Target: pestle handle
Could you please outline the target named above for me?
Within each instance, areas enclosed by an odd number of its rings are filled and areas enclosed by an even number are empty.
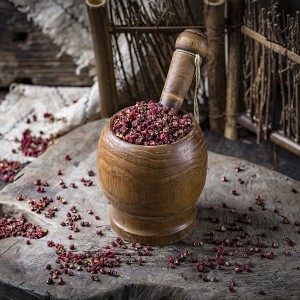
[[[175,48],[167,76],[161,96],[160,102],[165,106],[173,109],[178,112],[189,89],[195,73],[195,55],[199,54],[203,61],[207,53],[207,40],[205,35],[201,31],[192,29],[187,29],[179,35],[176,41]]]

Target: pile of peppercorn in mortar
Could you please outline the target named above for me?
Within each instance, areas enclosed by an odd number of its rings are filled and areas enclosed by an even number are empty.
[[[144,100],[135,104],[135,105],[122,110],[112,117],[112,129],[118,138],[133,144],[148,146],[153,146],[170,144],[179,140],[188,134],[192,130],[193,124],[191,115],[178,113],[168,107],[161,104],[150,101],[147,104]]]

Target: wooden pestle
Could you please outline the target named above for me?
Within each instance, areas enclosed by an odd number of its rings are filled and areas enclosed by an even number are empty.
[[[161,96],[160,102],[165,106],[173,109],[178,112],[189,89],[195,73],[195,60],[196,54],[199,54],[202,60],[206,57],[208,45],[206,37],[201,31],[194,29],[187,29],[179,35],[176,41],[175,48],[168,73]]]

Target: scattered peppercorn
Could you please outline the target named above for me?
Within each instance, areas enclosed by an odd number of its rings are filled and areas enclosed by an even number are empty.
[[[53,199],[46,196],[39,199],[40,200],[35,200],[31,198],[27,198],[27,202],[30,206],[31,211],[35,211],[37,213],[41,213],[52,201],[53,203]]]
[[[73,182],[71,182],[70,185],[70,187],[75,188],[73,189],[77,188],[77,185]]]
[[[240,194],[234,189],[233,188],[232,193],[233,195],[238,196]]]
[[[80,180],[83,184],[85,186],[92,186],[93,185],[93,181],[89,180],[91,179],[86,179],[82,177]]]
[[[0,163],[0,180],[4,182],[13,182],[17,173],[21,170],[23,169],[23,165],[20,163],[16,161],[12,161],[10,162],[6,160],[1,160]]]
[[[48,240],[50,241],[47,241],[47,246],[50,247],[54,247],[55,245],[55,244],[52,240]]]
[[[43,116],[44,116],[45,119],[48,119],[49,123],[53,123],[55,119],[54,118],[53,114],[48,112],[45,112]]]
[[[25,199],[23,197],[22,194],[19,194],[16,196],[16,200],[21,201]]]
[[[93,170],[88,170],[88,176],[93,177],[91,176],[95,176],[95,172],[94,174]]]
[[[38,186],[36,190],[36,191],[40,193],[44,193],[45,191],[44,187],[40,186]]]
[[[6,214],[4,217],[0,218],[0,240],[6,238],[8,238],[14,236],[21,236],[30,239],[39,239],[46,235],[49,231],[45,229],[41,229],[39,225],[34,225],[26,220],[26,218],[22,215],[16,218],[10,216]],[[27,239],[26,243],[30,243],[29,239],[28,241]]]
[[[47,279],[46,283],[49,284],[49,285],[54,283],[53,279],[51,277]]]
[[[94,281],[100,281],[98,276],[94,275],[90,277],[92,278],[91,279]]]
[[[61,276],[60,278],[59,276],[59,279],[57,283],[59,285],[64,285],[66,283]]]
[[[237,183],[244,184],[244,180],[243,180],[240,178],[239,177],[237,181],[239,182]]]
[[[291,239],[287,237],[286,236],[285,240],[288,244],[290,246],[295,246],[296,243],[294,243],[296,242]]]
[[[44,153],[47,149],[49,145],[53,143],[54,139],[53,137],[52,137],[45,139],[41,137],[38,137],[31,135],[31,131],[27,128],[22,134],[21,144],[20,149],[22,153],[26,156],[35,157],[37,157]]]
[[[71,160],[70,154],[66,154],[65,156],[65,160]]]

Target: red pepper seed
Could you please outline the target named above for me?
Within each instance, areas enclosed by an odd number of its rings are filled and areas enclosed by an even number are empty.
[[[60,278],[59,276],[59,279],[57,283],[59,285],[64,285],[66,283],[61,276]]]
[[[73,189],[77,188],[77,185],[73,182],[71,182],[70,185],[70,187],[75,188]]]
[[[66,154],[65,156],[65,160],[71,160],[70,154]]]
[[[19,194],[16,196],[16,200],[21,201],[25,199],[23,197],[22,194]]]
[[[20,163],[16,161],[12,161],[8,162],[7,160],[0,160],[0,180],[4,182],[13,182],[16,174],[22,169],[23,169],[23,165]]]
[[[88,170],[88,176],[93,177],[91,176],[95,176],[95,172],[94,174],[93,170]]]
[[[244,184],[244,180],[243,180],[240,178],[239,177],[237,181],[239,182],[237,183]]]
[[[295,246],[296,243],[294,243],[296,242],[291,239],[286,237],[285,240],[288,244],[290,246]]]
[[[99,281],[99,277],[95,275],[94,275],[90,277],[92,278],[91,279],[94,281]]]
[[[183,115],[176,115],[174,111],[162,106],[161,103],[155,103],[151,101],[148,104],[142,101],[136,103],[134,106],[124,109],[118,113],[113,117],[113,122],[112,129],[117,137],[127,142],[139,145],[152,146],[167,144],[172,143],[180,139],[192,130],[192,119],[189,114]]]
[[[238,196],[239,195],[238,192],[234,189],[233,188],[232,193],[233,195]]]
[[[26,129],[22,134],[20,149],[23,153],[25,156],[36,157],[40,156],[41,154],[45,152],[50,144],[53,143],[54,138],[52,136],[48,139],[44,139],[41,137],[37,137],[32,135],[30,130]]]

